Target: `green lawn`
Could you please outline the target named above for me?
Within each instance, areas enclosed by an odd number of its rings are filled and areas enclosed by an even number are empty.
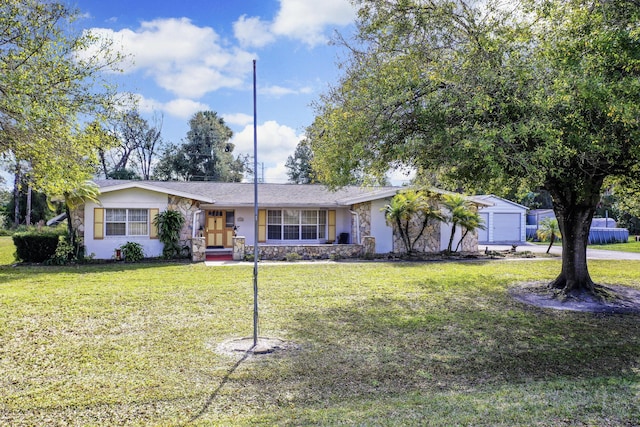
[[[640,241],[638,242],[635,241],[635,236],[630,236],[628,243],[618,243],[603,245],[589,245],[589,248],[598,249],[611,250],[616,251],[631,252],[640,253]]]
[[[349,425],[637,425],[640,415],[640,316],[602,315],[545,310],[521,305],[508,297],[507,287],[520,281],[549,280],[559,271],[559,260],[533,260],[459,263],[364,263],[261,265],[259,270],[261,335],[294,341],[299,349],[267,356],[231,357],[215,353],[216,346],[229,338],[252,335],[252,266],[206,267],[200,264],[97,265],[78,267],[0,267],[0,425]],[[640,288],[640,262],[591,261],[591,275],[601,283],[618,283]]]

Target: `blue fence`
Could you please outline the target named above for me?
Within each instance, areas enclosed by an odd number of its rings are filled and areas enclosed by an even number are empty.
[[[626,243],[629,237],[629,233],[628,229],[620,228],[593,227],[590,229],[589,240],[589,244],[598,244],[621,243]]]

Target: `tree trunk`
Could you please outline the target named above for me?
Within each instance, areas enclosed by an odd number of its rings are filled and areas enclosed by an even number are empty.
[[[30,184],[28,187],[27,193],[26,208],[26,212],[25,221],[27,226],[31,225],[31,217],[32,209],[31,211],[32,197],[32,188]]]
[[[453,252],[452,251],[453,242],[456,230],[456,228],[457,228],[455,223],[454,222],[452,226],[451,235],[448,243],[447,252],[449,253]]]
[[[562,269],[560,275],[551,283],[550,287],[562,290],[564,294],[580,293],[585,291],[591,293],[595,293],[595,287],[588,270],[586,253],[591,223],[596,206],[572,206],[568,208],[556,205],[554,208],[562,236]]]
[[[14,174],[14,189],[13,193],[14,201],[14,227],[17,228],[20,224],[20,189],[21,173],[20,168],[17,162],[16,167]]]
[[[68,204],[67,204],[65,200],[65,211],[67,218],[67,229],[69,241],[74,249],[74,250],[78,249],[76,247],[76,237],[71,216],[71,211]]]
[[[550,250],[552,247],[555,241],[555,234],[552,229],[552,231],[550,237],[550,243],[546,251],[547,254],[549,254]]]

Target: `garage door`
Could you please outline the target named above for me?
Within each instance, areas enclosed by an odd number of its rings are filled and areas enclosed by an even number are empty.
[[[493,232],[494,242],[516,242],[521,240],[520,235],[521,219],[521,215],[517,213],[494,213],[493,218]]]
[[[480,229],[478,229],[478,242],[480,243],[484,243],[489,241],[489,231],[488,224],[489,214],[487,213],[480,213],[481,221],[485,228],[484,230]]]

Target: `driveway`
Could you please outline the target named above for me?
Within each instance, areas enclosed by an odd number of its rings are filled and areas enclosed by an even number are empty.
[[[623,252],[610,250],[592,249],[587,249],[587,259],[610,260],[640,260],[640,253]],[[528,251],[536,253],[545,253],[547,249],[548,245],[539,245],[527,242],[517,246],[517,251]],[[487,245],[479,244],[479,250],[482,251],[486,246],[491,250],[499,251],[504,250],[509,250],[513,247],[510,245]],[[563,255],[561,246],[553,246],[550,251],[551,254],[559,256]]]

